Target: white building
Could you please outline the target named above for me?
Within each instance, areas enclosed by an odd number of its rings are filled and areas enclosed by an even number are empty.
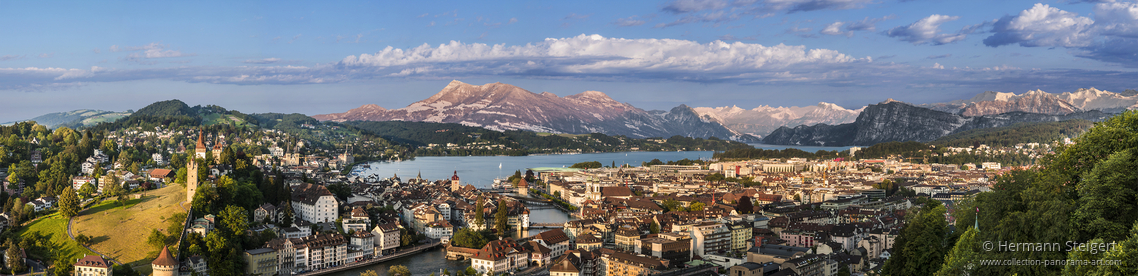
[[[327,188],[323,186],[306,183],[293,188],[291,202],[297,218],[312,223],[335,222],[338,215],[338,202]]]
[[[371,231],[374,236],[374,245],[376,250],[382,255],[400,246],[400,228],[398,224],[394,223],[388,223],[386,224],[379,224]]]

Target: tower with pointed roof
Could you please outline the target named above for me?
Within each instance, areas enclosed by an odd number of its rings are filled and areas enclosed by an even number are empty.
[[[221,162],[221,154],[224,148],[223,141],[217,136],[215,136],[215,141],[212,148],[212,153],[216,164]]]
[[[186,165],[187,173],[187,179],[186,183],[187,191],[187,202],[193,203],[192,201],[199,183],[198,174],[198,169],[199,165],[197,159],[201,158],[202,159],[206,158],[207,150],[203,140],[204,134],[200,128],[199,131],[197,142],[195,146],[195,153]]]
[[[179,263],[170,253],[168,247],[164,247],[156,259],[152,263],[152,276],[175,276],[178,269]]]

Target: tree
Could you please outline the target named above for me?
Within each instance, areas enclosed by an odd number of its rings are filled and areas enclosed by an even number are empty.
[[[481,226],[481,227],[485,228],[484,199],[480,193],[476,199],[475,212],[475,225]]]
[[[976,228],[968,227],[968,230],[962,234],[950,253],[945,258],[944,263],[936,274],[939,276],[964,275],[971,275],[978,264],[977,259],[981,251],[980,244],[977,240],[977,233]]]
[[[54,262],[53,275],[71,275],[74,273],[74,269],[73,262],[65,258],[57,258]]]
[[[754,208],[753,206],[752,199],[748,196],[741,196],[738,201],[736,207],[736,211],[741,214],[749,214],[753,213]]]
[[[411,274],[410,270],[406,267],[402,265],[394,265],[389,268],[387,274],[389,276],[411,276]]]
[[[379,276],[377,272],[374,270],[368,270],[361,273],[360,276]]]
[[[118,202],[119,206],[125,205],[125,200],[128,193],[123,186],[118,180],[119,179],[115,176],[112,175],[107,177],[109,178],[109,182],[104,184],[105,193],[110,196],[114,196]]]
[[[1098,265],[1076,262],[1070,262],[1063,269],[1063,275],[1138,275],[1138,222],[1131,227],[1129,238],[1118,242],[1114,248],[1106,252],[1101,252],[1094,254],[1085,250],[1074,250],[1070,252],[1067,258],[1069,260],[1088,261],[1099,260],[1100,263],[1107,263],[1112,265]],[[1103,244],[1105,240],[1099,239],[1095,239],[1088,242],[1090,244]],[[1114,265],[1115,261],[1118,265]]]
[[[78,190],[80,197],[81,195],[84,199],[91,198],[97,191],[97,190],[94,185],[91,184],[91,183],[87,183],[82,186],[81,187],[79,191]]]
[[[587,169],[589,169],[600,168],[604,166],[599,162],[597,161],[590,161],[586,162],[582,162],[571,165],[570,168]],[[519,170],[518,176],[520,177],[520,172]]]
[[[78,197],[75,192],[71,186],[66,186],[62,192],[59,198],[59,213],[65,217],[70,218],[76,216],[80,210],[79,201]]]
[[[90,237],[85,235],[86,234],[78,234],[80,235],[76,235],[75,238],[76,242],[80,244],[81,245],[88,245],[90,241]]]
[[[1100,238],[1110,241],[1123,240],[1127,235],[1128,229],[1138,218],[1138,186],[1134,185],[1138,182],[1138,153],[1138,147],[1123,151],[1115,152],[1083,176],[1078,191],[1078,207],[1072,217],[1072,223],[1081,226],[1076,228],[1080,239]]]
[[[946,231],[947,223],[945,219],[946,208],[937,201],[930,201],[920,210],[915,219],[903,228],[899,237],[895,240],[893,257],[889,258],[881,272],[886,275],[932,275],[940,269],[945,259],[946,249]]]
[[[670,198],[669,199],[665,199],[661,204],[661,208],[662,207],[668,211],[683,211],[684,207],[680,206],[683,204],[678,201],[674,199]]]
[[[166,245],[165,240],[166,242],[166,236],[162,233],[156,229],[153,229],[147,239],[147,244],[157,249],[162,247]]]
[[[7,258],[7,264],[9,269],[14,273],[20,273],[26,270],[26,265],[23,258]],[[6,252],[6,256],[20,256],[20,249],[18,245],[14,242],[10,241],[8,248]]]
[[[178,183],[183,185],[183,187],[186,183],[188,178],[188,171],[186,167],[182,167],[177,170],[176,174],[175,183]]]
[[[504,237],[509,235],[508,220],[508,212],[505,200],[500,200],[498,203],[498,208],[497,212],[495,216],[495,228],[498,236]]]
[[[477,274],[478,273],[476,269],[475,270],[472,266],[468,266],[464,271],[464,274],[472,276]]]
[[[489,242],[485,236],[481,232],[468,228],[459,228],[455,233],[452,240],[452,244],[456,246],[468,248],[474,248],[476,249],[481,248]]]
[[[220,225],[226,232],[231,238],[236,238],[243,237],[249,226],[248,215],[244,208],[239,206],[229,205],[223,210],[219,216],[221,220]]]
[[[649,230],[651,234],[656,234],[660,233],[660,226],[656,222],[652,222],[649,227]]]
[[[690,204],[689,209],[692,211],[702,211],[705,207],[707,205],[701,202],[695,202]]]
[[[281,212],[283,213],[282,223],[284,226],[288,226],[292,224],[294,216],[294,212],[291,205],[291,201],[287,200],[284,203],[284,204],[283,208]]]

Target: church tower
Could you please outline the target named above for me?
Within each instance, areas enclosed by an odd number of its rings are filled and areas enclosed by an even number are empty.
[[[455,171],[454,174],[451,179],[451,192],[455,192],[461,189],[460,183],[460,179],[457,175],[457,171]]]
[[[215,136],[215,141],[212,149],[212,153],[214,158],[214,163],[217,164],[221,163],[221,154],[224,148],[223,141],[217,136]]]
[[[194,195],[199,184],[198,173],[198,166],[197,159],[201,158],[202,159],[206,158],[207,151],[203,139],[204,133],[199,128],[199,133],[196,146],[195,147],[195,153],[187,164],[187,202],[193,203],[192,202]]]

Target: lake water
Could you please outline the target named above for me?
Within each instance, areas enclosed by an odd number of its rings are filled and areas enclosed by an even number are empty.
[[[497,177],[508,177],[518,170],[524,173],[527,168],[548,167],[567,167],[579,162],[597,161],[606,166],[617,164],[629,164],[636,167],[655,158],[665,162],[672,160],[711,158],[713,151],[685,151],[681,152],[635,152],[545,155],[513,156],[437,156],[417,157],[413,159],[396,162],[370,162],[371,168],[364,170],[361,175],[375,174],[382,177],[397,175],[404,180],[411,179],[421,172],[423,178],[430,180],[449,179],[456,171],[463,184],[470,184],[480,188],[489,187]]]

